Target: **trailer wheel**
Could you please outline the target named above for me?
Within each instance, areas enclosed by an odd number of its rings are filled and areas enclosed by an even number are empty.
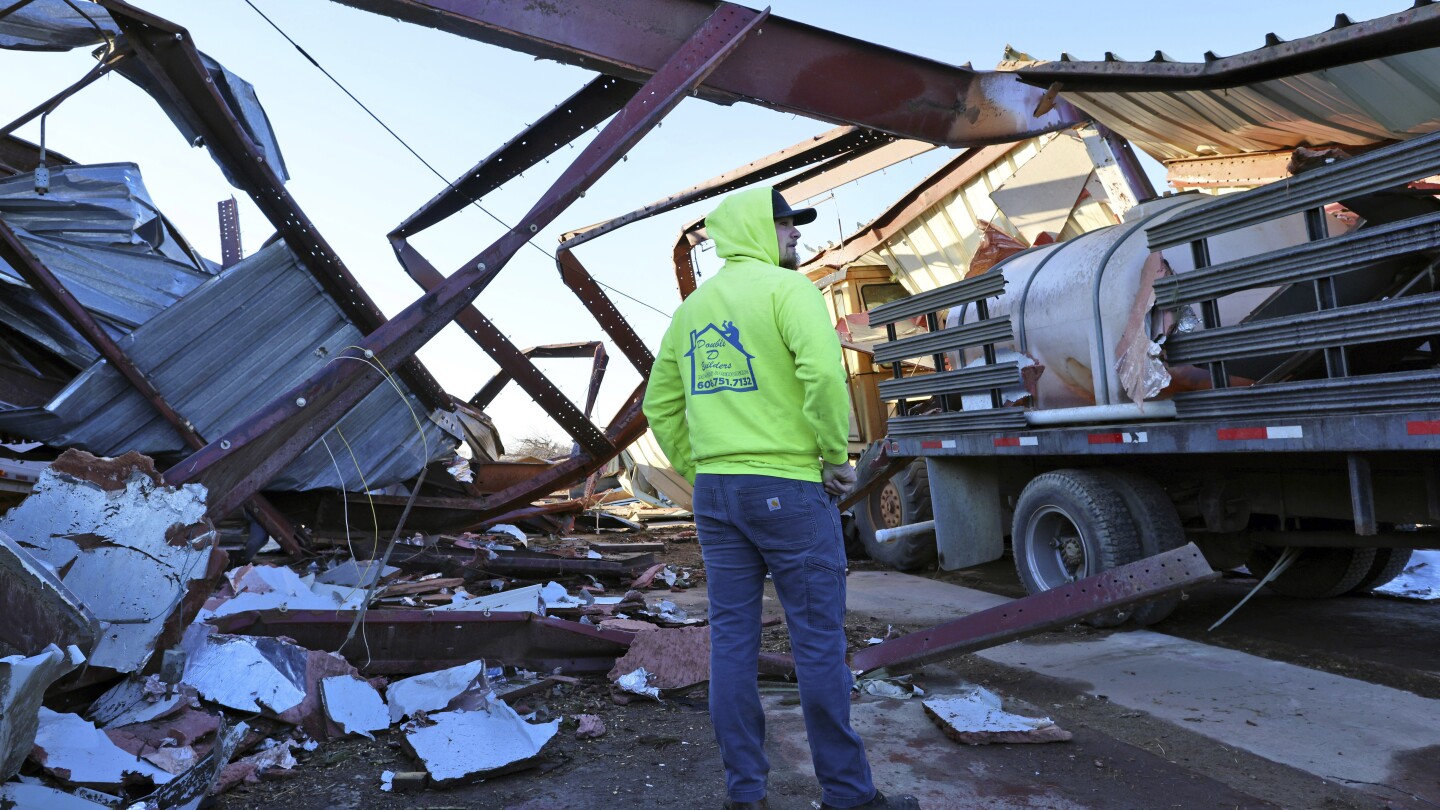
[[[1183,525],[1171,500],[1161,486],[1151,477],[1130,471],[1120,470],[1102,470],[1096,472],[1111,483],[1124,500],[1135,525],[1142,557],[1149,557],[1179,548],[1186,543]],[[1131,622],[1142,627],[1153,625],[1167,618],[1183,600],[1179,591],[1131,607]]]
[[[1350,592],[1355,593],[1365,593],[1388,583],[1402,573],[1409,564],[1413,553],[1413,549],[1397,548],[1376,548],[1375,559],[1366,575]]]
[[[1030,594],[1046,591],[1139,559],[1142,553],[1134,522],[1125,501],[1111,481],[1091,470],[1057,470],[1037,476],[1024,488],[1015,508],[1011,544],[1019,579]],[[1089,617],[1085,622],[1098,627],[1115,627],[1127,621],[1131,609],[1125,608]]]
[[[1266,586],[1277,594],[1294,598],[1329,598],[1341,595],[1357,587],[1371,570],[1376,558],[1376,548],[1344,548],[1312,547],[1301,549],[1300,554],[1290,566]],[[1247,565],[1252,573],[1262,578],[1272,569],[1282,552],[1281,548],[1261,546],[1255,549]]]
[[[853,510],[858,537],[870,558],[896,570],[905,571],[921,569],[935,562],[937,552],[934,536],[926,534],[884,542],[876,540],[876,531],[932,519],[932,508],[927,469],[924,460],[917,460],[896,473],[884,484],[854,506]]]

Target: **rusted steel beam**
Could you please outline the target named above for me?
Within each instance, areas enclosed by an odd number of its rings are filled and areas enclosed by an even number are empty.
[[[587,418],[592,416],[593,402],[599,383],[596,376],[602,379],[607,362],[603,344],[597,341],[563,344],[550,344],[522,349],[521,354],[528,358],[577,358],[589,356],[593,358],[591,387],[588,394],[584,414]],[[471,397],[468,404],[480,410],[487,408],[504,387],[514,379],[503,367]]]
[[[680,207],[716,197],[815,163],[839,157],[867,153],[893,142],[895,137],[851,126],[842,126],[771,154],[621,216],[565,234],[560,246],[562,250],[571,250],[586,242],[630,224]]]
[[[632,634],[529,613],[468,611],[376,610],[368,612],[363,621],[364,632],[339,651],[365,674],[405,674],[429,672],[480,660],[538,671],[580,674],[607,672],[629,646]],[[223,633],[288,637],[307,649],[335,650],[343,644],[355,613],[334,611],[271,611],[235,613],[212,621]]]
[[[468,171],[408,218],[389,235],[391,239],[410,237],[456,213],[548,157],[618,111],[640,89],[637,83],[611,76],[600,75]]]
[[[853,124],[927,142],[966,146],[1020,140],[1084,120],[1084,116],[1063,102],[1041,116],[1033,115],[1044,91],[1021,83],[1009,73],[982,72],[937,62],[772,15],[762,35],[747,43],[736,59],[718,68],[699,89],[702,98],[727,104],[741,100],[838,124]],[[543,3],[498,3],[485,0],[337,0],[351,6],[537,56],[632,79],[641,79],[659,69],[664,60],[718,5],[711,0],[553,0]]]
[[[192,450],[198,450],[207,444],[190,422],[176,411],[145,374],[70,292],[24,244],[7,224],[0,220],[0,258],[17,271],[26,282],[38,293],[133,387],[141,394]],[[249,498],[245,507],[247,514],[264,528],[288,553],[303,554],[294,526],[257,491]]]
[[[571,289],[641,376],[647,378],[654,361],[653,355],[643,341],[625,319],[573,253],[563,248],[557,252],[557,262],[563,282]]]
[[[1259,49],[1224,58],[1209,58],[1201,64],[1158,60],[1129,62],[1121,60],[1091,61],[1048,61],[1014,71],[1019,80],[1045,88],[1058,81],[1063,91],[1114,92],[1205,90],[1247,85],[1430,48],[1440,35],[1440,6],[1424,2],[1402,12],[1354,24],[1341,14],[1335,27],[1326,32],[1287,42],[1276,40]]]
[[[1101,611],[1129,605],[1219,578],[1192,542],[1184,547],[1097,574],[1055,589],[1036,594],[857,651],[852,657],[851,669],[863,671],[901,665],[915,665],[992,647],[1062,626]]]
[[[241,179],[244,189],[310,273],[360,331],[370,335],[387,321],[383,314],[293,198],[258,146],[251,139],[219,93],[184,28],[119,0],[96,0],[110,12],[137,57],[172,103],[189,112],[213,156],[224,165],[231,176]],[[408,355],[393,366],[428,409],[449,409],[451,399],[418,360]]]
[[[674,266],[679,294],[682,300],[688,297],[697,287],[697,278],[693,255],[693,249],[704,240],[695,229],[688,228],[682,230],[672,250],[672,261]]]
[[[398,315],[362,340],[358,348],[342,356],[376,359],[388,367],[409,358],[471,303],[530,237],[568,207],[745,39],[766,14],[726,4],[716,11],[588,145],[517,226]],[[382,381],[382,377],[365,362],[331,363],[304,382],[264,406],[220,440],[212,443],[169,471],[174,482],[204,482],[211,493],[210,515],[226,515],[302,452]],[[519,504],[496,504],[504,510]]]
[[[462,308],[453,319],[470,338],[492,358],[506,374],[525,390],[580,447],[593,454],[604,454],[611,449],[607,439],[595,424],[529,360],[527,356],[475,307],[471,305]],[[444,276],[408,243],[398,240],[393,243],[397,256],[405,270],[427,294],[438,291],[445,282]]]

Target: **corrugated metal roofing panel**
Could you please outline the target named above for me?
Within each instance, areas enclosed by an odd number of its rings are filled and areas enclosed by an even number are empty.
[[[220,435],[257,407],[302,381],[362,336],[281,241],[275,243],[210,280],[118,342],[165,396],[205,436]],[[392,386],[381,385],[268,485],[279,490],[337,486],[337,460],[348,489],[374,488],[410,478],[429,460],[445,456],[455,443],[426,417],[423,406],[402,382],[403,399]],[[106,363],[95,363],[43,408],[0,413],[0,430],[58,445],[73,445],[107,456],[131,450],[173,459],[184,447],[176,432]]]
[[[1440,129],[1440,52],[1438,47],[1243,86],[1214,90],[1130,92],[1061,92],[1066,99],[1130,140],[1137,147],[1161,160],[1331,144],[1362,145],[1412,137]]]

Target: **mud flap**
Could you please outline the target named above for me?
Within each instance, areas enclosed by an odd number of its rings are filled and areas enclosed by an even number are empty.
[[[1005,532],[997,463],[992,459],[958,458],[931,458],[926,459],[930,484],[940,567],[945,570],[961,569],[997,560],[1003,556]]]

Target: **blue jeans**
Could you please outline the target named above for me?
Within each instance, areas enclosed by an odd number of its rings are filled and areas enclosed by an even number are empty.
[[[854,681],[845,657],[845,559],[839,514],[821,484],[760,475],[701,474],[695,480],[694,501],[697,531],[705,565],[710,608],[711,646],[710,714],[726,771],[728,797],[735,802],[757,801],[765,797],[769,764],[764,751],[765,722],[757,682],[761,629],[761,605],[766,571],[770,573],[786,616],[799,683],[801,703],[813,764],[826,804],[844,808],[866,803],[876,794],[862,742],[850,725],[850,695]]]

